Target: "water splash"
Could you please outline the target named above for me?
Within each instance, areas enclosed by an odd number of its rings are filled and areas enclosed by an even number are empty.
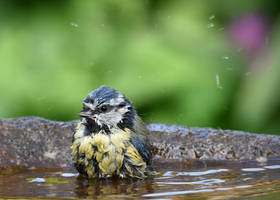
[[[75,177],[79,175],[76,173],[62,173],[61,176],[66,177]]]
[[[269,169],[280,169],[280,165],[273,165],[269,166],[264,166],[264,168]]]
[[[240,170],[247,172],[252,172],[263,171],[266,169],[262,168],[244,168]]]
[[[280,160],[278,161],[268,161],[264,166],[254,162],[239,162],[233,163],[232,168],[228,167],[228,163],[222,164],[211,163],[206,162],[202,165],[184,165],[180,163],[165,164],[159,163],[155,166],[160,175],[152,179],[142,180],[134,184],[135,180],[110,179],[104,180],[89,180],[78,175],[76,171],[71,171],[60,169],[46,169],[42,168],[38,169],[20,168],[0,168],[0,198],[60,198],[65,199],[80,198],[85,199],[113,197],[116,199],[123,199],[125,197],[131,199],[137,199],[150,198],[167,200],[173,198],[183,199],[192,198],[195,193],[195,199],[203,200],[210,196],[214,199],[233,199],[231,198],[253,197],[257,195],[268,195],[274,192],[280,195]],[[17,186],[20,182],[20,187]]]
[[[31,183],[35,182],[39,183],[43,183],[47,181],[43,178],[29,178],[31,179],[27,179],[25,180]]]
[[[215,19],[215,15],[211,15],[209,18],[209,20],[211,20]]]
[[[216,84],[218,89],[222,89],[223,88],[220,83],[220,78],[218,74],[216,74]]]
[[[209,28],[214,28],[215,26],[215,24],[214,23],[210,23],[206,26]]]
[[[73,22],[71,22],[70,25],[76,28],[80,27],[79,26],[77,23]]]
[[[224,56],[223,59],[225,60],[229,60],[229,56]]]

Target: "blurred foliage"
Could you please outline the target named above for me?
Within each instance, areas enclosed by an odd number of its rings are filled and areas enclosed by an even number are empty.
[[[204,1],[163,1],[155,0],[133,1],[125,0],[115,1],[111,0],[97,1],[88,0],[78,1],[9,0],[0,2],[0,62],[1,70],[0,89],[1,93],[0,106],[0,117],[14,117],[34,115],[54,120],[69,120],[78,119],[77,113],[81,108],[81,101],[89,92],[101,85],[111,86],[121,91],[133,102],[138,112],[146,122],[156,122],[194,126],[209,126],[217,128],[240,129],[256,132],[279,133],[280,124],[279,107],[279,95],[280,71],[279,67],[280,29],[279,18],[276,1],[267,2],[263,0],[249,1],[222,1],[218,0]],[[233,45],[228,35],[230,21],[237,17],[250,12],[260,12],[268,17],[272,25],[269,43],[263,52],[265,59],[256,60],[257,67],[249,66],[245,55]]]

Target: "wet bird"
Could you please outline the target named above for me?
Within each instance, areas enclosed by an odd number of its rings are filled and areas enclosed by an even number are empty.
[[[83,101],[83,109],[78,113],[82,119],[78,124],[75,132],[73,136],[72,147],[72,160],[76,169],[82,175],[92,178],[96,177],[101,178],[116,176],[124,178],[144,178],[154,173],[151,166],[152,160],[151,146],[149,140],[149,132],[143,122],[137,114],[131,102],[122,94],[117,90],[110,87],[102,86],[97,89],[89,93],[87,97]]]

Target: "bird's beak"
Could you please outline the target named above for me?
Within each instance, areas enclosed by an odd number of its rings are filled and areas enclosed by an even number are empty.
[[[80,117],[90,117],[91,113],[89,112],[80,111],[78,114]]]

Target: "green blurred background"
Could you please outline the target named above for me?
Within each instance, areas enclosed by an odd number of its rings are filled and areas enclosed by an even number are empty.
[[[111,86],[121,91],[133,102],[140,116],[147,122],[156,122],[182,125],[244,130],[254,132],[280,134],[280,87],[280,17],[278,1],[252,0],[245,1],[197,0],[186,1],[162,0],[106,0],[102,1],[84,0],[1,0],[0,7],[0,89],[1,93],[0,104],[0,117],[39,116],[54,120],[69,120],[78,119],[77,113],[81,108],[81,101],[89,92],[101,85]]]

